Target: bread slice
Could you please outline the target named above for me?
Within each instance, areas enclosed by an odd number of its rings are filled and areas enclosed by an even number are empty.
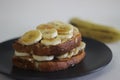
[[[79,63],[84,59],[85,55],[85,53],[83,49],[82,51],[78,51],[80,52],[76,55],[70,58],[60,59],[55,59],[51,61],[39,61],[41,62],[36,61],[31,57],[26,56],[28,57],[24,57],[14,56],[13,59],[13,65],[19,68],[30,70],[35,70],[45,72],[50,72],[54,71],[63,70],[69,67]]]
[[[19,52],[23,52],[31,54],[34,54],[40,56],[46,56],[55,55],[55,56],[63,54],[67,52],[68,52],[74,48],[75,48],[80,45],[81,41],[82,37],[81,39],[81,34],[80,33],[76,35],[75,35],[70,39],[60,44],[53,46],[46,46],[42,44],[39,42],[32,45],[28,45],[30,46],[26,45],[28,46],[20,44],[17,40],[13,45],[14,50],[18,51]]]

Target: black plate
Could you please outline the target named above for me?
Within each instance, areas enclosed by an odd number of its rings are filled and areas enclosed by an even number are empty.
[[[12,47],[12,43],[16,40],[14,39],[1,43],[0,46],[0,72],[11,77],[18,79],[27,79],[25,80],[32,79],[59,79],[72,78],[82,76],[98,70],[104,67],[105,66],[111,61],[112,57],[112,53],[110,49],[104,44],[95,40],[87,38],[83,38],[83,40],[87,45],[85,50],[86,52],[86,56],[84,60],[80,63],[72,67],[65,70],[55,72],[43,73],[44,72],[30,71],[24,70],[13,67],[12,62],[11,60],[14,53],[14,51]]]

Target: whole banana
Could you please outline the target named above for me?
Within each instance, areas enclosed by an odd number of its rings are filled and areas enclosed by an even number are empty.
[[[82,20],[78,18],[72,18],[70,21],[71,24],[77,27],[78,27],[78,28],[83,36],[86,37],[87,37],[94,39],[105,43],[110,43],[115,42],[120,40],[120,30],[115,29],[115,28],[104,25],[94,23]]]

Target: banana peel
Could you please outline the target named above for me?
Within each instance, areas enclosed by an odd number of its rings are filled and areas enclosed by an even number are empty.
[[[80,31],[83,37],[86,37],[94,39],[105,43],[112,43],[120,40],[120,30],[117,29],[109,26],[99,24],[93,23],[95,22],[90,22],[83,20],[82,20],[78,18],[72,18],[70,21],[71,24],[77,27]]]

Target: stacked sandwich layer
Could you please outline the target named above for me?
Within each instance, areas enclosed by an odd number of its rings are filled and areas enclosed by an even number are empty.
[[[85,47],[85,43],[82,41],[80,32],[79,31],[77,28],[69,24],[64,23],[59,21],[53,21],[55,22],[50,22],[46,24],[41,24],[37,26],[35,30],[31,30],[27,32],[16,41],[15,42],[13,45],[13,47],[15,51],[15,53],[13,57],[13,62],[14,66],[25,69],[28,69],[42,71],[48,72],[49,71],[53,71],[62,70],[74,65],[78,63],[85,57],[85,53],[84,51]]]

